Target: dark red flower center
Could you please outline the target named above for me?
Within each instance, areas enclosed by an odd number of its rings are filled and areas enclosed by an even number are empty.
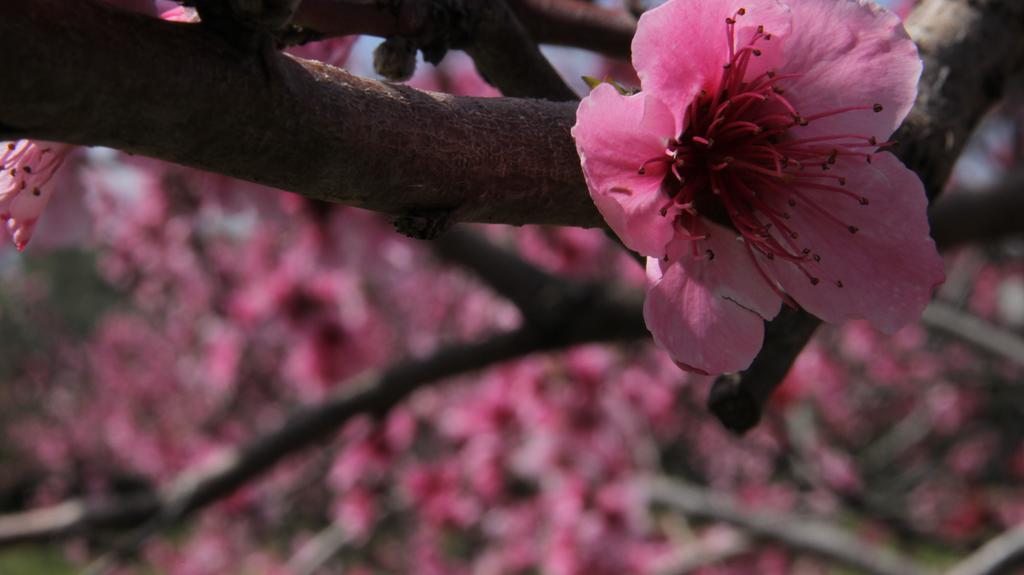
[[[771,34],[759,25],[743,47],[736,44],[736,22],[746,14],[742,9],[725,21],[729,52],[718,84],[700,92],[687,107],[684,132],[669,142],[664,155],[650,160],[638,170],[642,175],[651,164],[668,164],[662,187],[667,199],[660,213],[672,219],[677,238],[692,239],[693,257],[715,257],[709,249],[701,253],[697,240],[706,239],[709,230],[703,218],[732,229],[741,235],[755,265],[764,274],[755,253],[773,261],[777,257],[794,263],[815,286],[821,281],[814,271],[821,258],[790,224],[794,210],[802,209],[804,215],[825,220],[852,235],[860,230],[821,205],[822,194],[837,194],[848,198],[854,205],[869,206],[869,199],[846,187],[847,179],[835,166],[841,158],[857,158],[871,162],[871,155],[891,142],[879,142],[871,135],[848,133],[800,137],[798,128],[827,117],[862,111],[882,112],[881,104],[869,104],[803,114],[790,102],[783,84],[800,76],[768,71],[747,79],[751,63],[770,47]],[[841,279],[832,279],[841,288]]]

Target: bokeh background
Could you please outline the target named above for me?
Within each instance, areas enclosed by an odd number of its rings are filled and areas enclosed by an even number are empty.
[[[710,380],[682,373],[651,343],[582,347],[510,362],[423,389],[378,420],[361,418],[181,525],[145,539],[113,572],[185,575],[236,573],[606,574],[695,572],[703,574],[846,573],[781,545],[755,542],[728,525],[700,522],[648,505],[636,484],[647,476],[665,474],[740,502],[744,509],[817,516],[881,548],[898,549],[926,565],[942,567],[1024,518],[1024,241],[1008,240],[945,253],[948,280],[921,322],[887,337],[858,322],[821,329],[776,394],[760,427],[743,438],[728,433],[703,407]],[[365,371],[516,327],[519,311],[461,269],[440,259],[430,243],[404,237],[381,215],[324,203],[106,149],[80,149],[63,166],[56,196],[25,253],[0,244],[0,513],[12,513],[65,501],[144,493],[279,424],[298,407],[319,403]],[[476,226],[477,232],[544,268],[565,276],[642,286],[642,269],[601,231],[567,228]],[[947,194],[988,194],[1016,176],[1024,163],[1024,107],[1019,86],[989,115],[957,167]],[[72,574],[110,551],[116,534],[96,530],[65,542],[0,548],[0,574]],[[410,84],[425,89],[495,97],[464,54],[451,53],[438,68],[421,62]],[[612,76],[634,85],[628,65],[571,49],[545,49],[565,78],[584,94],[583,75]],[[295,51],[373,77],[372,52],[379,39],[351,38],[300,47]]]

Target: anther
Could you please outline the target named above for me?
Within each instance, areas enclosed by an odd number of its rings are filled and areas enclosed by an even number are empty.
[[[875,103],[872,108],[875,113],[879,113],[883,111],[885,109],[884,108],[881,104]]]
[[[868,164],[871,164],[872,162],[872,158],[871,154],[867,154],[866,156],[866,160]]]
[[[853,234],[857,233],[859,230],[859,228],[851,225],[847,228],[850,233]]]
[[[838,182],[840,186],[845,186],[846,184],[846,178],[841,176],[838,177]]]
[[[746,12],[745,8],[742,7],[738,9],[737,14],[740,16],[742,16],[746,14]]]
[[[869,144],[873,146],[877,145],[877,139],[875,136],[871,136],[868,141],[869,141]]]
[[[838,150],[837,149],[833,149],[830,154],[826,163],[834,165],[836,162],[838,154]]]
[[[37,187],[33,189],[32,194],[37,197],[41,195],[41,190]]]
[[[714,259],[715,255],[713,251],[709,249],[705,251],[707,258],[710,261]]]
[[[753,49],[751,53],[755,56],[761,56],[762,54],[761,50],[757,49]]]
[[[865,206],[870,204],[868,203],[870,203],[868,198],[863,196],[859,198],[859,204]]]
[[[811,284],[816,286],[817,285],[820,283],[820,279],[812,276],[812,277],[809,278]]]
[[[736,23],[735,19],[731,18],[732,17],[727,17],[725,20],[725,22],[729,25],[733,25]]]
[[[841,280],[837,280],[836,279],[835,284],[838,288],[843,288],[844,286],[843,282]]]
[[[766,74],[769,79],[773,78],[776,76],[776,72],[771,70],[769,70]]]
[[[818,254],[813,254],[812,258],[813,258],[815,262],[820,262],[821,260],[821,256]]]
[[[802,255],[806,255],[810,254],[810,249],[808,248],[803,248],[801,251]]]
[[[7,146],[8,151],[13,151],[15,148],[16,147],[14,143],[8,143]]]
[[[790,198],[787,202],[790,207],[794,207],[798,204],[797,203],[794,199]]]
[[[31,174],[32,172],[31,166],[24,166],[23,170],[28,174]]]

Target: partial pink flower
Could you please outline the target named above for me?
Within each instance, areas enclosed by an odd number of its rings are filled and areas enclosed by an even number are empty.
[[[24,250],[32,236],[34,229],[54,190],[53,177],[73,147],[69,145],[41,141],[21,140],[14,142],[0,142],[0,221],[4,222],[18,250]]]
[[[632,45],[633,61],[644,91],[624,96],[614,85],[601,84],[581,103],[573,131],[592,198],[610,226],[629,247],[649,257],[645,320],[655,339],[681,367],[707,374],[746,369],[762,344],[764,320],[774,318],[782,302],[799,306],[829,322],[862,318],[888,333],[916,319],[945,275],[925,218],[926,198],[920,179],[884,149],[914,102],[922,64],[898,17],[864,0],[671,0],[642,16]]]

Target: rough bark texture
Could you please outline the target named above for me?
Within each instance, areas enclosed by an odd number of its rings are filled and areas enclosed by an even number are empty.
[[[330,66],[281,56],[280,74],[269,74],[257,59],[245,59],[203,27],[168,23],[113,10],[89,0],[6,0],[0,3],[0,48],[8,63],[19,62],[0,96],[0,138],[29,137],[111,147],[237,177],[313,197],[394,214],[449,210],[461,221],[600,226],[601,220],[589,199],[569,133],[576,105],[532,100],[459,98],[358,78]]]
[[[919,174],[931,198],[940,193],[948,179],[956,159],[980,119],[1003,94],[1013,76],[1024,68],[1024,3],[1019,0],[926,0],[908,17],[907,28],[919,47],[924,65],[917,102],[904,124],[894,137],[900,142],[897,153],[908,166]]]

